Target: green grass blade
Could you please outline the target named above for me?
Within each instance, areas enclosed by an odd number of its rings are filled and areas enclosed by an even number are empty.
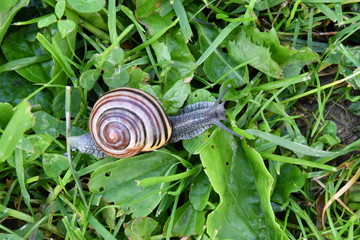
[[[182,173],[174,174],[176,175],[167,176],[155,177],[147,178],[143,180],[138,181],[138,185],[141,186],[147,186],[161,183],[174,181],[186,178],[195,174],[200,170],[201,166],[199,165],[195,167],[194,168]]]
[[[312,40],[312,36],[313,20],[313,16],[314,10],[312,7],[310,11],[309,22],[308,26],[307,41],[307,46],[310,48],[312,48],[313,45]]]
[[[338,18],[338,17],[335,12],[331,10],[328,6],[323,3],[314,3],[315,6],[324,14],[330,19],[334,22],[337,22]]]
[[[178,18],[179,18],[179,22],[181,30],[186,41],[187,42],[189,41],[193,34],[188,20],[186,12],[182,3],[180,0],[175,0],[173,4],[173,7]]]
[[[103,52],[102,57],[99,63],[99,68],[101,68],[107,57],[110,53],[120,42],[131,30],[134,26],[135,25],[131,24],[123,31],[122,32],[114,41],[107,49]]]
[[[340,152],[328,152],[313,148],[297,143],[291,141],[291,140],[271,134],[257,130],[253,129],[248,129],[244,131],[256,136],[257,136],[273,143],[298,153],[303,154],[308,156],[321,157],[329,157],[338,156]]]
[[[102,236],[103,239],[110,240],[116,240],[116,238],[99,222],[94,216],[90,215],[89,215],[88,220],[89,222],[99,235]]]
[[[68,77],[72,80],[74,84],[77,82],[77,78],[75,74],[67,60],[67,58],[61,51],[55,42],[53,44],[48,41],[43,34],[39,33],[38,33],[36,37],[41,44],[43,45],[46,50],[50,52],[50,53],[60,65]]]
[[[120,5],[120,10],[131,20],[138,30],[138,31],[145,32],[145,30],[139,23],[134,15],[134,13],[127,7],[123,5]]]
[[[23,153],[21,149],[17,148],[16,150],[15,148],[15,155],[14,157],[15,159],[16,175],[20,186],[21,194],[23,198],[25,203],[32,215],[34,215],[34,212],[31,206],[30,200],[30,196],[27,190],[25,182],[25,173],[23,159]]]
[[[68,159],[71,171],[76,184],[77,190],[78,188],[79,193],[84,205],[87,207],[88,207],[88,203],[87,203],[85,195],[75,167],[74,163],[71,159],[71,150],[69,144],[67,144],[67,149]],[[67,125],[66,130],[66,138],[67,138],[71,135],[69,134],[70,128],[70,113],[71,93],[71,89],[70,87],[66,87],[65,96],[65,101],[66,121]]]
[[[16,111],[7,125],[0,139],[0,162],[4,161],[9,157],[10,157],[13,152],[23,136],[23,133],[33,125],[33,118],[30,110],[31,108],[29,103],[23,100],[17,107]]]
[[[48,55],[41,55],[37,56],[19,59],[11,61],[8,62],[0,66],[0,72],[11,71],[19,69],[25,68],[32,65],[36,63],[47,61],[51,59]]]
[[[5,236],[7,237],[3,239],[6,240],[4,239],[9,240],[7,239],[15,240],[21,240],[25,239],[21,237],[14,232],[9,229],[6,227],[0,224],[0,229],[7,233],[6,235],[11,235],[9,236]],[[0,236],[4,237],[5,233],[0,233]]]
[[[116,1],[114,0],[109,0],[108,5],[108,24],[110,39],[112,43],[114,43],[117,37],[116,24]]]
[[[35,223],[35,221],[33,217],[20,211],[5,207],[5,206],[0,204],[0,211],[1,213],[5,213],[8,216],[10,216],[16,219],[22,220],[29,223]]]
[[[335,171],[337,170],[336,167],[335,167],[317,162],[307,160],[303,159],[289,157],[272,154],[265,152],[259,152],[261,156],[267,159],[279,162],[301,165],[301,166],[305,166],[309,167],[322,169],[330,171]]]
[[[240,22],[233,22],[227,25],[220,33],[215,39],[209,46],[196,62],[194,66],[198,66],[202,64],[217,48],[232,31],[242,23],[242,22],[238,21]]]
[[[167,27],[158,32],[153,35],[150,39],[127,52],[126,56],[128,56],[139,51],[144,48],[150,45],[156,41],[171,28],[175,26],[178,23],[179,19],[176,19],[174,22]]]
[[[290,28],[289,27],[291,23],[294,18],[295,14],[297,10],[298,5],[302,2],[301,0],[297,0],[293,6],[289,17],[286,23],[286,28]]]
[[[311,79],[308,73],[305,73],[300,75],[285,79],[275,81],[263,84],[256,87],[251,88],[251,92],[269,91],[270,90],[280,88],[285,86],[289,86],[300,82],[304,82],[309,80]]]

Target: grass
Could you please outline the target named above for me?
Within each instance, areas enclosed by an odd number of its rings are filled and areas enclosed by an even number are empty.
[[[12,0],[0,8],[0,239],[256,239],[358,239],[360,235],[359,160],[360,130],[359,73],[359,1],[201,1],[87,1],[63,0]],[[237,138],[217,127],[213,127],[195,138],[169,144],[158,150],[123,159],[108,157],[101,159],[72,150],[65,139],[88,132],[89,113],[96,100],[108,90],[124,86],[142,89],[157,98],[168,115],[174,115],[183,107],[199,101],[213,101],[230,83],[231,87],[224,97],[228,122],[223,122],[244,139]]]

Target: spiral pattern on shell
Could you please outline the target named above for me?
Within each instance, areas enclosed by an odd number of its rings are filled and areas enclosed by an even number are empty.
[[[92,137],[97,146],[106,154],[114,157],[123,158],[132,156],[145,151],[151,151],[159,148],[166,144],[170,138],[172,133],[172,129],[171,124],[162,108],[155,98],[147,93],[137,89],[123,87],[111,91],[102,96],[95,104],[91,113],[89,125]]]

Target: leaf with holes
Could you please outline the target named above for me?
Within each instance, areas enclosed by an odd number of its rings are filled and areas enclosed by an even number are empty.
[[[270,203],[270,192],[272,188],[273,179],[267,170],[259,154],[245,143],[240,143],[231,135],[223,131],[218,131],[219,134],[210,140],[208,144],[200,153],[200,157],[204,167],[205,172],[208,176],[211,184],[220,197],[220,201],[215,210],[208,215],[207,222],[207,230],[212,240],[215,236],[219,239],[277,239],[286,238],[275,221],[273,212]]]
[[[113,202],[119,205],[125,210],[129,209],[129,213],[133,213],[134,218],[148,215],[158,204],[166,192],[167,183],[145,186],[138,186],[137,181],[145,179],[145,178],[163,176],[174,174],[176,167],[174,167],[177,161],[174,157],[164,152],[156,152],[152,152],[129,158],[121,159],[118,161],[107,164],[95,170],[91,177],[89,185],[90,191],[96,194],[102,194],[105,200]]]

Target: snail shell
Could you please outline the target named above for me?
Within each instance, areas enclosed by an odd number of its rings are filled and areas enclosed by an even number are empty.
[[[168,118],[157,100],[150,95],[138,89],[123,87],[109,92],[98,100],[94,106],[90,115],[89,127],[93,139],[95,143],[101,151],[110,156],[121,158],[129,157],[145,151],[151,151],[159,148],[168,142],[172,134],[172,127]]]
[[[220,94],[216,102],[198,102],[187,106],[175,116],[167,116],[157,100],[147,93],[137,89],[124,87],[116,89],[105,94],[96,102],[90,115],[90,119],[89,123],[90,133],[78,136],[69,137],[68,141],[73,150],[77,149],[81,152],[91,154],[99,158],[103,158],[107,156],[122,158],[133,156],[141,152],[151,151],[159,148],[163,146],[168,142],[174,142],[195,137],[214,125],[216,125],[237,137],[243,138],[221,123],[221,119],[226,121],[224,103],[220,101],[230,87],[229,85],[228,88]]]

